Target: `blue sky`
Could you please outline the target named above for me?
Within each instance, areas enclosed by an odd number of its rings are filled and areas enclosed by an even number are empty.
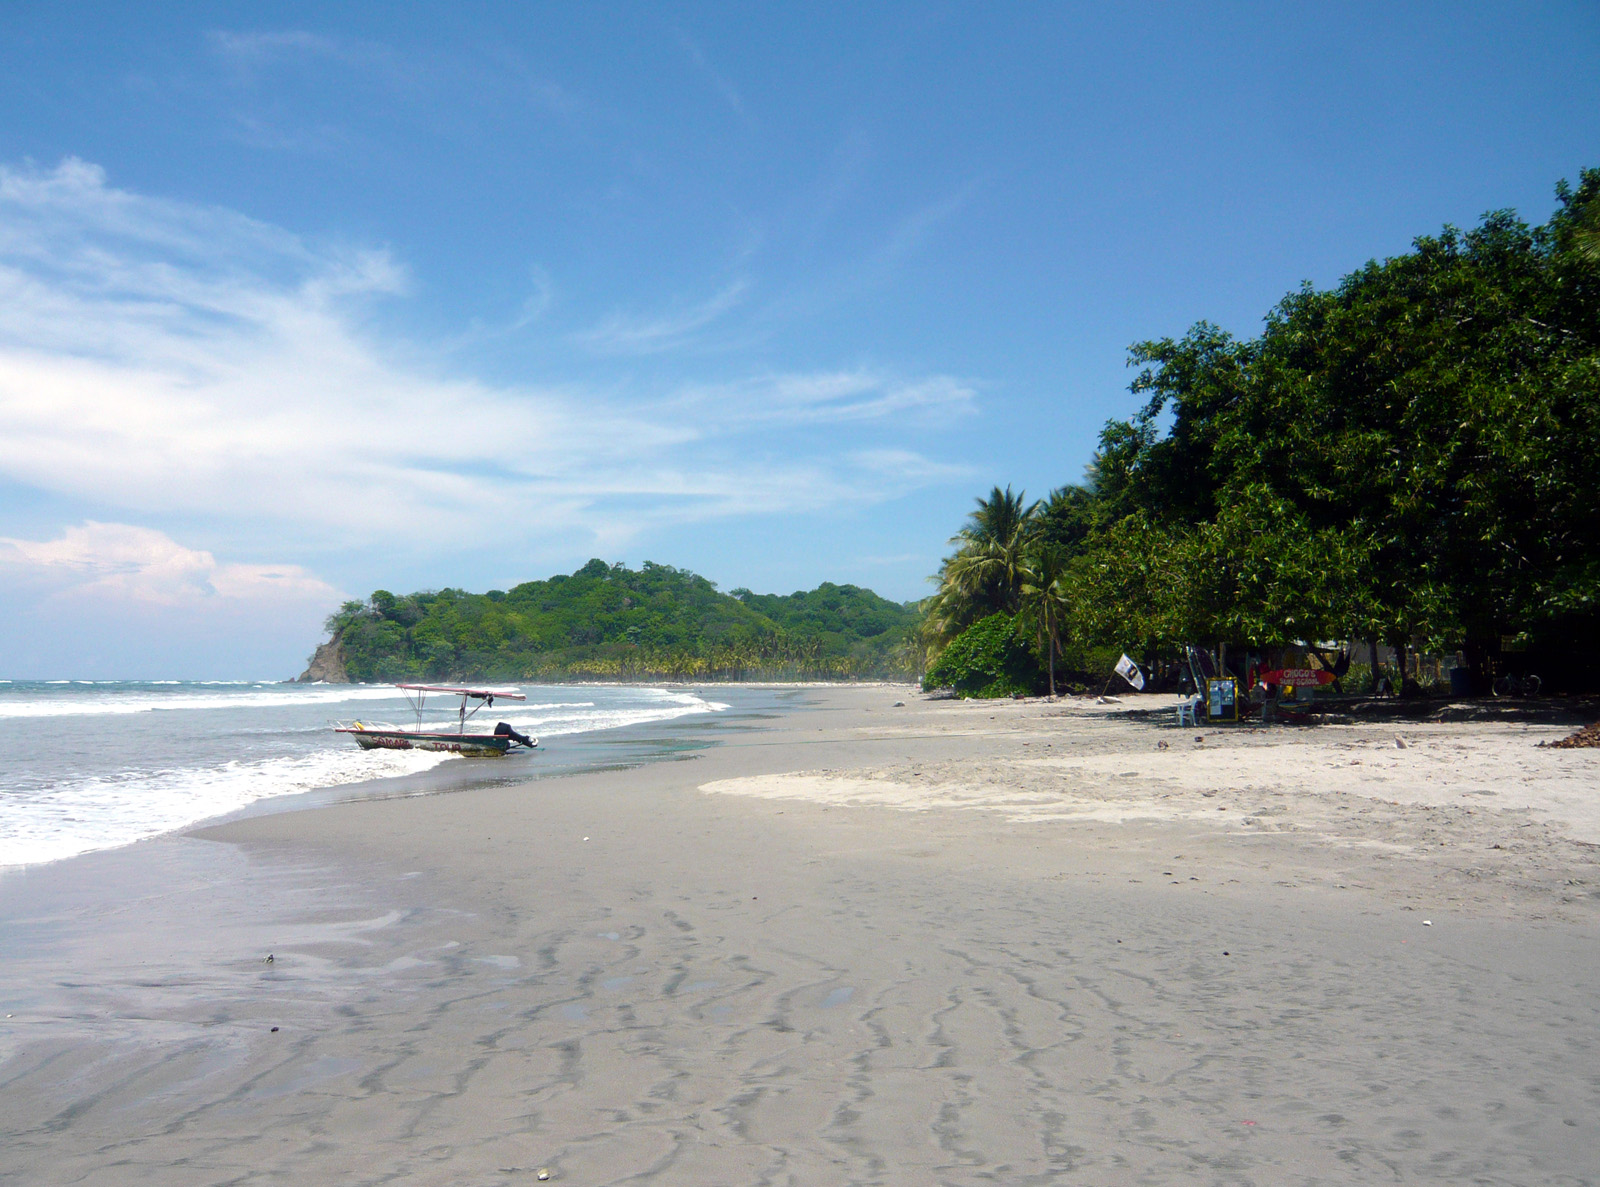
[[[915,599],[976,494],[1008,482],[1037,495],[1080,476],[1104,420],[1130,412],[1126,346],[1208,319],[1244,335],[1302,279],[1321,285],[1436,228],[1506,206],[1543,220],[1557,180],[1600,163],[1600,8],[1591,3],[1476,5],[527,5],[10,5],[0,9],[0,607],[0,676],[277,676],[297,669],[333,604],[376,588],[497,587],[574,568],[589,557],[679,564],[731,586],[786,592],[832,579]]]

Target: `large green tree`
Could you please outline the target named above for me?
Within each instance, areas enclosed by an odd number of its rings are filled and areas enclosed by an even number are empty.
[[[1483,655],[1509,632],[1563,637],[1592,623],[1599,587],[1600,505],[1592,476],[1600,441],[1600,269],[1590,250],[1600,213],[1600,172],[1588,171],[1576,189],[1559,188],[1560,207],[1545,225],[1532,228],[1508,212],[1491,214],[1477,228],[1420,238],[1405,255],[1367,265],[1327,292],[1302,287],[1274,308],[1260,337],[1243,342],[1203,322],[1183,338],[1140,343],[1131,352],[1146,403],[1137,417],[1106,426],[1096,470],[1096,527],[1078,571],[1085,591],[1118,599],[1099,608],[1095,630],[1130,638],[1265,642],[1275,637],[1381,636],[1397,643],[1415,636]],[[1161,565],[1127,551],[1141,546],[1164,551]],[[1152,566],[1167,570],[1160,581],[1140,578]]]

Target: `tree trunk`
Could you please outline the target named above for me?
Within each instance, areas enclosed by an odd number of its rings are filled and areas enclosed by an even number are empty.
[[[1481,695],[1491,690],[1493,679],[1489,663],[1490,646],[1474,637],[1469,637],[1463,647],[1463,657],[1471,676],[1473,695]]]

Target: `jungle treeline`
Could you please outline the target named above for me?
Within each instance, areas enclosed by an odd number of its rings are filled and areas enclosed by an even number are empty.
[[[1586,170],[1576,188],[1559,185],[1557,210],[1545,224],[1532,227],[1511,212],[1490,213],[1477,227],[1422,237],[1402,256],[1369,263],[1327,291],[1302,286],[1271,309],[1260,336],[1242,340],[1202,321],[1181,338],[1136,343],[1130,356],[1143,406],[1133,418],[1108,422],[1085,478],[1034,504],[999,488],[977,505],[940,572],[920,633],[931,666],[927,681],[994,695],[1047,687],[1053,667],[1080,677],[1102,676],[1121,651],[1157,665],[1186,644],[1269,652],[1303,643],[1356,640],[1461,655],[1480,689],[1500,670],[1537,668],[1548,688],[1594,688],[1600,681],[1600,170]]]
[[[351,681],[480,679],[518,681],[692,679],[696,680],[904,678],[915,667],[917,611],[855,586],[831,584],[789,595],[757,595],[741,588],[725,594],[696,573],[646,561],[638,571],[596,559],[573,573],[480,594],[451,589],[400,596],[380,589],[364,601],[348,602],[326,623]]]

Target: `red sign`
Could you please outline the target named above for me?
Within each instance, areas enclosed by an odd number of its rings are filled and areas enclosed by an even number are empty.
[[[1313,685],[1324,685],[1332,683],[1336,678],[1332,672],[1322,670],[1285,668],[1285,669],[1261,672],[1259,678],[1262,683],[1270,685],[1292,685],[1298,687]]]

